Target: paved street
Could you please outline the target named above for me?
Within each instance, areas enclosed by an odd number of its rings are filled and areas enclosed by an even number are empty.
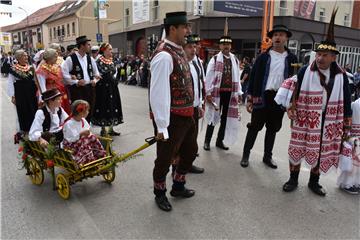
[[[188,186],[196,190],[196,195],[190,199],[181,200],[170,198],[174,211],[167,213],[159,210],[155,205],[152,192],[152,169],[155,156],[155,146],[143,151],[141,156],[119,165],[116,178],[112,185],[106,184],[100,176],[72,185],[70,200],[63,201],[52,188],[50,174],[46,173],[43,185],[39,187],[31,184],[24,171],[19,169],[19,160],[17,156],[18,145],[13,144],[16,117],[14,108],[6,95],[6,79],[0,78],[1,104],[1,239],[112,239],[116,238],[129,239],[198,239],[202,238],[221,239],[229,238],[260,239],[359,239],[360,221],[359,196],[351,196],[339,190],[336,186],[336,173],[332,172],[319,180],[328,191],[326,198],[317,197],[306,188],[310,170],[303,168],[300,174],[300,188],[294,193],[282,193],[282,185],[288,178],[287,150],[289,138],[289,121],[285,117],[282,130],[279,134],[275,145],[274,158],[280,167],[276,171],[263,166],[262,157],[264,132],[260,133],[250,160],[250,168],[244,169],[239,166],[246,129],[250,115],[243,109],[242,113],[243,119],[240,123],[240,141],[226,152],[215,148],[213,139],[210,152],[203,152],[202,147],[205,131],[205,127],[199,137],[199,157],[195,164],[206,168],[204,175],[187,175]],[[115,128],[123,134],[115,139],[113,146],[118,153],[125,153],[143,144],[144,138],[151,136],[153,131],[148,115],[147,89],[120,84],[125,123]],[[99,133],[100,128],[94,128],[92,132]],[[172,186],[168,177],[168,189]]]

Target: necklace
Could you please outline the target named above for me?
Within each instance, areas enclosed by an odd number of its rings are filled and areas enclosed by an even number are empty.
[[[59,65],[55,64],[52,64],[44,63],[40,66],[44,69],[51,73],[55,74],[55,75],[59,73],[60,70]]]
[[[16,65],[14,66],[16,70],[23,72],[28,72],[30,68],[31,67],[27,64],[24,66],[21,65],[17,63],[18,64],[14,64]]]
[[[113,63],[112,59],[106,59],[105,57],[101,56],[100,55],[100,59],[103,63],[108,64],[108,65]]]

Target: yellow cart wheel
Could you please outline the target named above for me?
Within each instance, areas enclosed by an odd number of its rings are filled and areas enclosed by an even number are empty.
[[[108,168],[110,169],[105,173],[103,175],[104,180],[108,183],[110,183],[114,181],[116,175],[115,172],[115,167],[110,167],[112,168]]]
[[[29,166],[28,166],[30,174],[29,176],[32,183],[36,185],[40,185],[43,183],[44,179],[44,174],[43,170],[38,162],[35,158],[31,158],[29,161]]]
[[[62,199],[67,200],[70,196],[70,185],[68,180],[63,174],[59,173],[56,178],[56,183],[57,191],[61,198],[64,198]]]

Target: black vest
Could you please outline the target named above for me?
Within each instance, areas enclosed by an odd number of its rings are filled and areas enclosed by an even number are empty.
[[[50,130],[51,120],[50,114],[47,109],[45,105],[44,107],[40,109],[43,111],[45,118],[42,125],[43,129],[43,132],[48,132]],[[57,112],[59,119],[60,123],[61,121],[62,110],[60,107],[59,110]]]
[[[82,69],[81,65],[76,54],[77,53],[74,53],[70,55],[73,65],[73,67],[71,71],[70,72],[71,75],[75,75],[78,80],[84,79],[84,75],[83,73],[84,69]],[[94,77],[93,71],[93,68],[91,62],[91,58],[89,54],[86,54],[87,62],[87,71],[91,81]]]

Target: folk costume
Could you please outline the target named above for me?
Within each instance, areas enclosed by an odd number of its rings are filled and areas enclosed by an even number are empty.
[[[205,93],[204,70],[202,64],[199,60],[199,58],[195,55],[193,59],[188,60],[190,68],[191,76],[193,81],[194,95],[194,102],[193,106],[194,108],[194,113],[193,118],[195,122],[196,130],[196,140],[198,136],[199,128],[200,111],[205,111],[205,107],[204,100],[206,92]],[[196,43],[200,40],[197,34],[191,34],[186,37],[186,44],[192,44]],[[193,164],[189,171],[191,173],[195,173],[199,174],[204,172],[204,169],[194,165]],[[173,175],[176,168],[177,162],[179,159],[177,155],[173,163]]]
[[[194,112],[194,92],[190,69],[183,48],[175,43],[165,39],[154,52],[150,65],[151,76],[150,89],[149,91],[151,112],[155,133],[162,133],[167,141],[157,141],[157,155],[153,172],[154,190],[155,200],[159,208],[165,211],[170,211],[172,208],[166,197],[166,176],[171,165],[172,160],[177,153],[180,157],[173,179],[173,185],[170,194],[173,196],[190,197],[194,195],[194,191],[185,188],[185,176],[191,167],[196,155],[198,149],[196,141],[196,126],[193,118]],[[186,12],[176,12],[172,13],[167,13],[163,23],[166,25],[187,24]]]
[[[227,151],[229,149],[224,145],[232,145],[238,140],[238,118],[239,114],[238,107],[238,98],[243,94],[240,82],[240,73],[239,62],[235,55],[231,53],[227,56],[220,52],[210,60],[207,67],[205,83],[206,87],[206,96],[211,95],[213,99],[212,105],[207,102],[205,117],[208,123],[205,137],[204,150],[210,150],[210,143],[215,126],[220,122],[220,126],[217,137],[216,146]],[[232,40],[230,36],[224,36],[219,39],[219,44],[224,43],[232,43]]]
[[[20,131],[24,132],[28,132],[34,119],[36,112],[38,108],[38,102],[36,94],[37,88],[34,79],[34,69],[28,65],[23,66],[17,63],[11,67],[8,79],[8,93],[9,97],[15,97],[17,114],[18,118],[19,126]]]
[[[342,189],[349,193],[354,194],[359,194],[360,184],[360,99],[358,99],[352,103],[352,119],[351,134],[350,142],[352,146],[350,155],[352,162],[352,168],[348,171],[340,170],[340,174],[337,180],[337,185]]]
[[[61,105],[64,110],[69,114],[71,113],[69,100],[66,89],[63,82],[63,77],[62,73],[61,66],[57,64],[49,64],[44,61],[43,61],[38,68],[36,72],[38,78],[39,84],[40,89],[42,93],[48,90],[50,90],[55,88],[59,90],[61,92],[62,96],[62,101]]]
[[[64,148],[71,150],[75,161],[80,167],[85,164],[93,161],[103,157],[106,155],[106,151],[104,149],[102,145],[95,135],[90,132],[88,135],[81,134],[90,130],[90,126],[86,119],[82,117],[79,121],[72,115],[80,114],[88,109],[88,104],[82,103],[74,103],[78,105],[73,106],[73,113],[66,119],[63,127],[63,131],[64,139],[63,144]]]
[[[107,59],[101,55],[97,61],[97,65],[101,78],[96,85],[96,99],[95,104],[94,111],[91,122],[95,125],[103,127],[108,126],[112,127],[117,125],[123,123],[123,116],[120,95],[119,90],[117,84],[117,80],[115,79],[116,73],[116,67],[112,59]]]
[[[248,89],[248,102],[253,103],[253,109],[251,115],[251,121],[247,125],[248,129],[244,146],[242,159],[240,163],[242,167],[247,167],[249,163],[249,158],[251,150],[253,147],[259,131],[261,131],[264,126],[266,127],[263,162],[268,166],[272,168],[278,168],[272,157],[272,152],[277,132],[282,128],[282,120],[285,112],[283,108],[274,101],[274,99],[283,81],[294,74],[294,68],[290,65],[297,62],[297,57],[287,49],[282,53],[274,51],[271,46],[266,52],[259,55],[256,60],[251,73]],[[285,32],[289,38],[292,36],[291,32],[283,25],[275,25],[272,31],[268,32],[268,36],[270,39],[275,32]]]
[[[62,126],[64,122],[68,117],[68,115],[65,110],[61,107],[57,108],[52,112],[49,107],[45,104],[46,105],[37,111],[29,132],[29,141],[39,141],[40,137],[44,139],[49,142],[53,136],[59,144],[63,139]],[[47,101],[55,98],[63,94],[56,88],[43,92],[42,97],[42,101]]]
[[[303,67],[299,72],[293,98],[294,103],[293,110],[296,111],[296,117],[291,126],[291,138],[288,151],[290,163],[290,180],[284,184],[283,190],[287,192],[295,190],[298,184],[298,177],[300,169],[300,165],[303,160],[311,167],[311,171],[308,186],[314,193],[321,196],[325,196],[326,192],[323,187],[319,184],[320,173],[327,173],[332,167],[337,168],[341,149],[342,138],[349,133],[351,126],[351,98],[348,79],[346,74],[342,68],[340,68],[336,62],[331,63],[330,67],[325,70],[319,69],[315,61],[308,66]],[[339,55],[334,38],[333,29],[334,25],[334,21],[337,10],[334,10],[332,16],[329,26],[328,34],[325,41],[322,41],[315,51],[328,51]]]
[[[62,71],[65,85],[67,85],[69,91],[70,97],[71,102],[80,99],[87,101],[90,105],[90,112],[87,118],[88,121],[90,121],[94,108],[95,100],[95,87],[92,86],[91,83],[95,76],[99,76],[99,74],[96,63],[94,60],[93,61],[88,53],[83,56],[80,55],[79,52],[75,52],[68,57],[62,64]],[[86,36],[81,36],[75,39],[78,45],[85,42],[90,41]],[[82,79],[85,80],[85,86],[78,86],[78,81]],[[76,77],[76,79],[72,79],[72,75]]]

